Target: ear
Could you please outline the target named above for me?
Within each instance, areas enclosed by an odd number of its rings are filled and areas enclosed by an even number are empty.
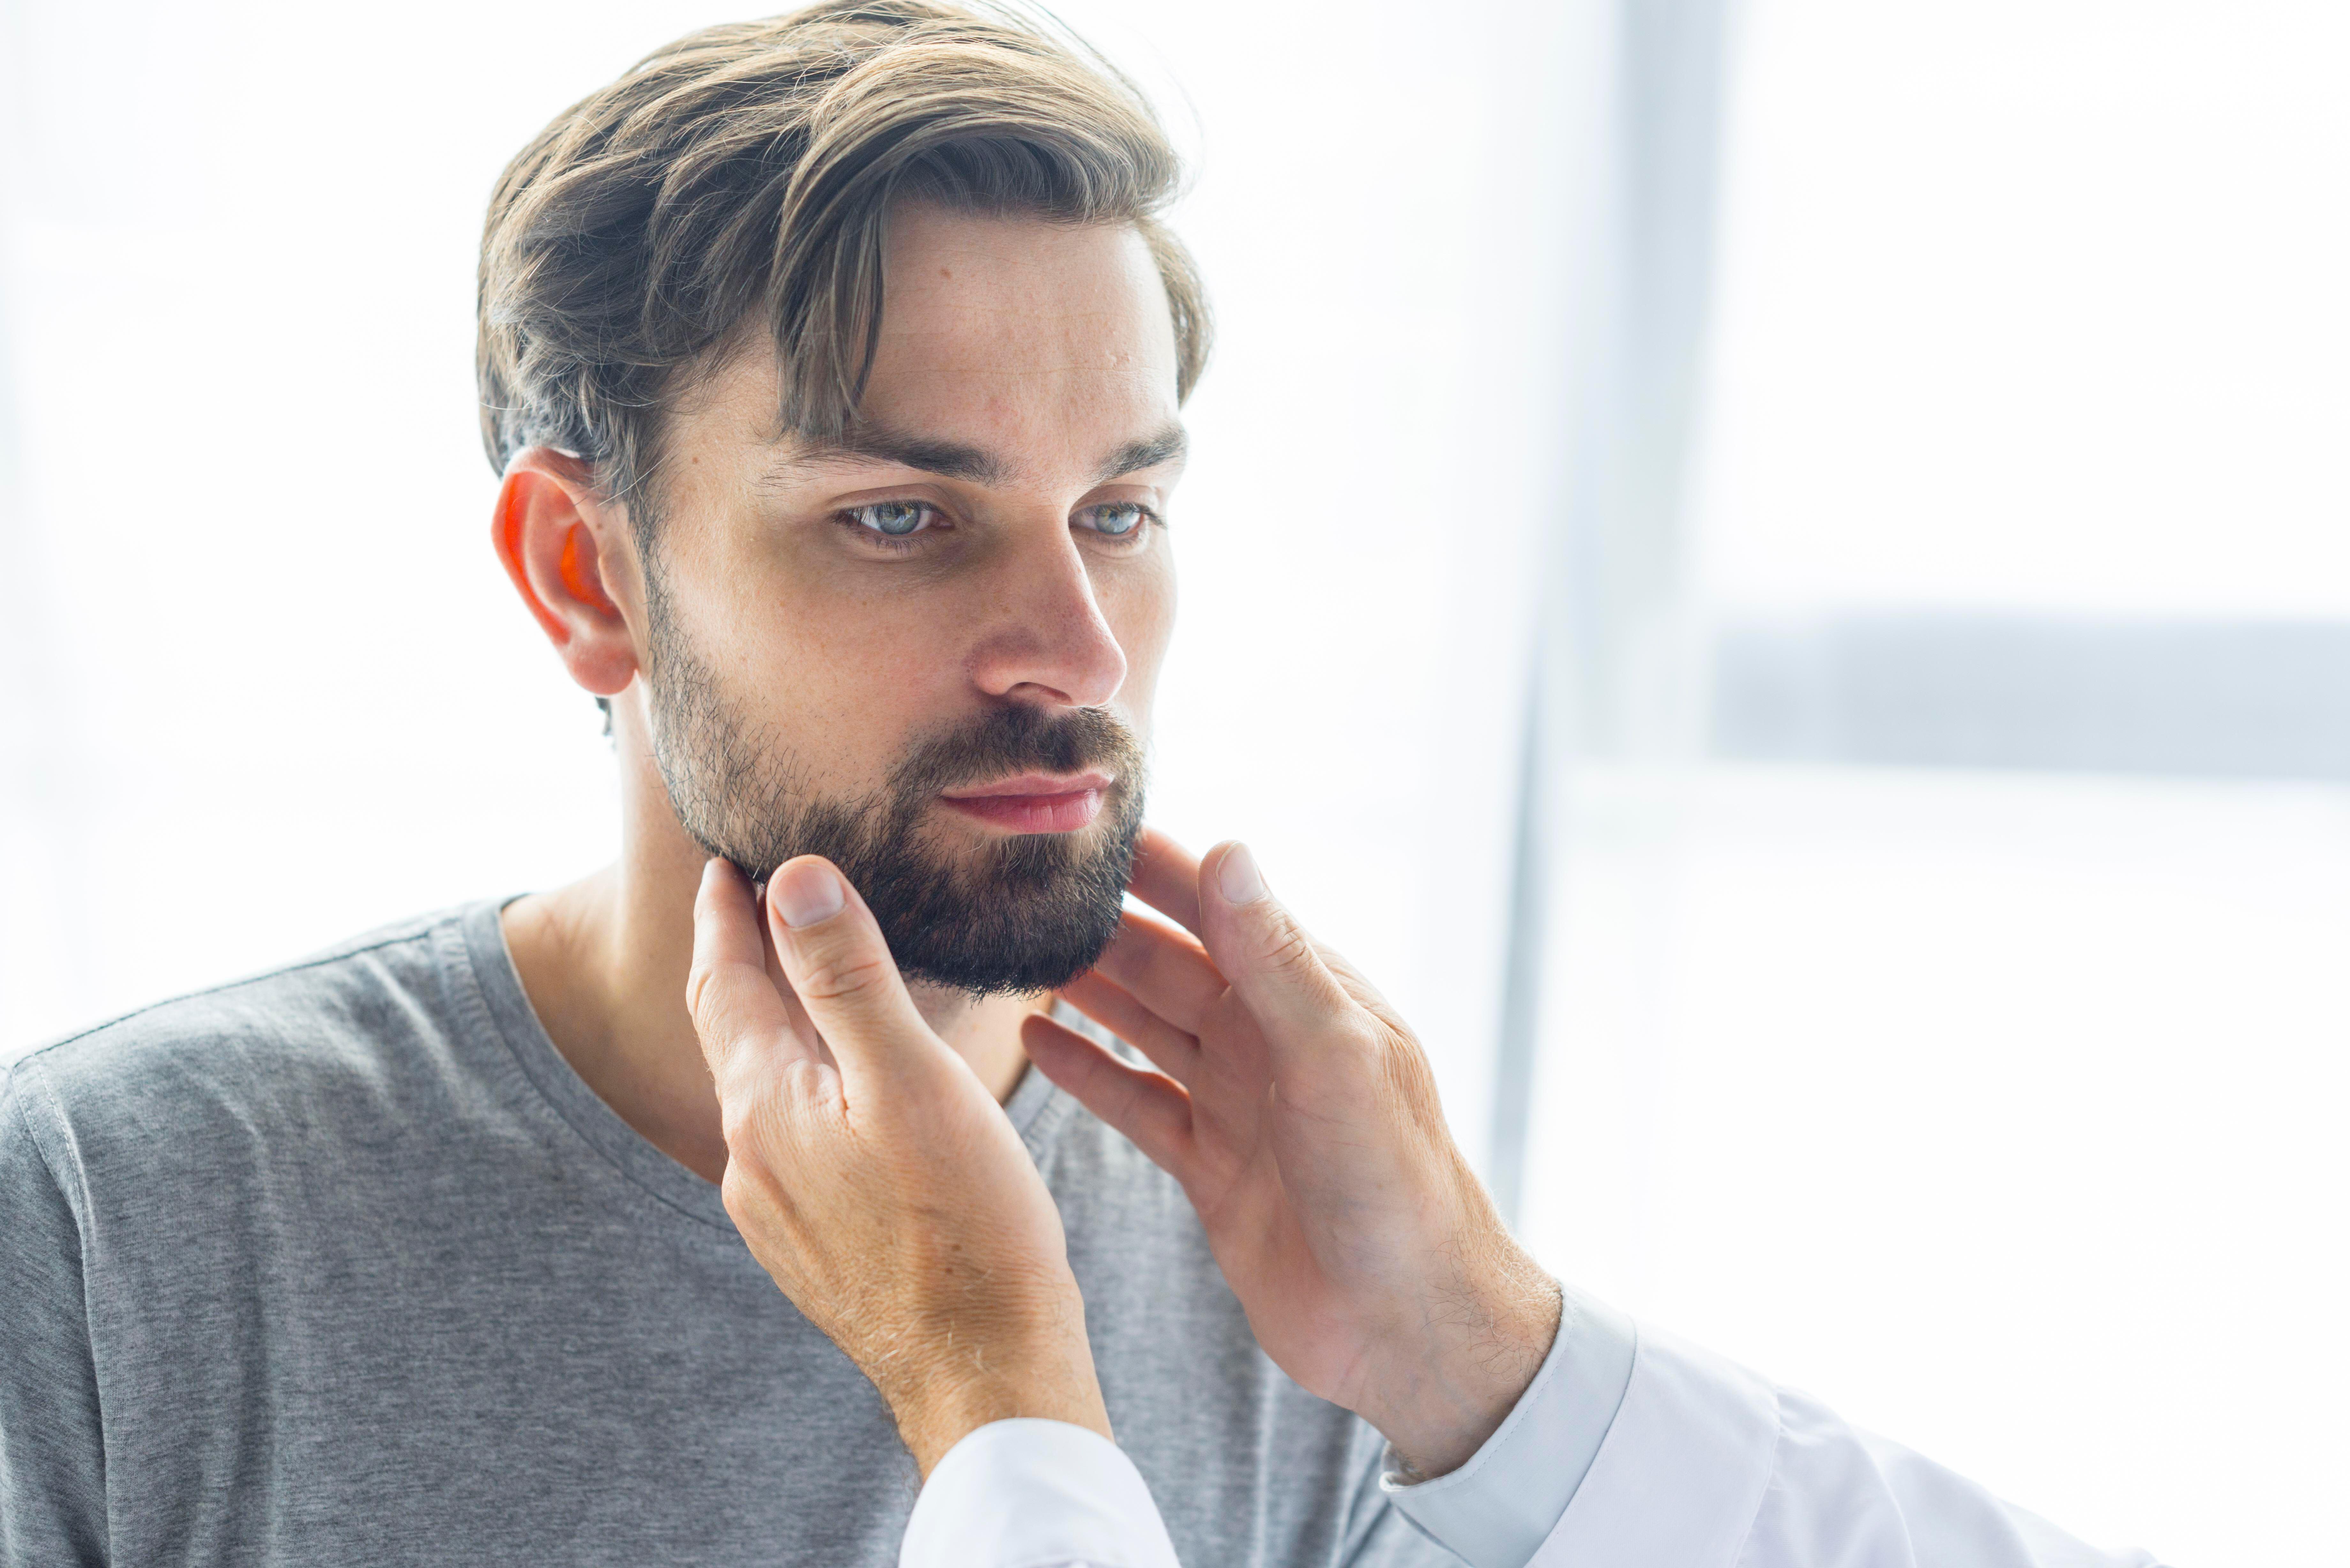
[[[493,543],[513,583],[578,685],[602,698],[626,690],[638,671],[637,645],[614,588],[633,580],[633,562],[625,535],[625,511],[599,499],[590,469],[582,460],[551,448],[532,446],[511,459],[493,513]]]

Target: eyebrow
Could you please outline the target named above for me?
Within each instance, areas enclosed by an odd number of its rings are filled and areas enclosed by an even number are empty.
[[[893,431],[882,427],[866,424],[833,438],[813,441],[778,465],[779,475],[833,461],[883,462],[979,484],[999,485],[1009,476],[1011,465],[999,456],[971,444]],[[1096,484],[1179,460],[1188,450],[1188,436],[1181,424],[1172,424],[1155,435],[1129,442],[1115,451],[1096,472]]]
[[[1170,425],[1154,436],[1131,442],[1118,449],[1097,472],[1095,481],[1098,483],[1177,461],[1184,456],[1188,449],[1188,433],[1179,422]]]
[[[984,484],[999,484],[1007,474],[1007,464],[982,449],[964,443],[900,433],[866,424],[830,438],[812,439],[778,465],[777,473],[789,473],[827,462],[847,461],[886,463]]]

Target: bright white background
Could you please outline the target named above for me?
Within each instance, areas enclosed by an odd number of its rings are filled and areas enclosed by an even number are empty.
[[[1816,1393],[2095,1539],[2138,1542],[2181,1563],[2338,1559],[2334,1500],[2350,1466],[2345,1225],[2350,795],[2340,787],[1733,764],[1668,753],[1586,763],[1565,780],[1524,1230],[1561,1273]],[[418,4],[391,11],[218,0],[97,6],[13,0],[0,50],[0,1054],[420,909],[567,879],[606,857],[613,818],[606,744],[494,566],[472,400],[472,271],[482,202],[503,161],[559,108],[677,32],[739,13],[686,4]],[[2338,5],[1754,0],[1733,27],[1718,259],[1681,592],[1690,621],[1860,607],[2350,616],[2348,26]],[[1191,413],[1198,455],[1176,519],[1186,604],[1159,725],[1158,815],[1193,842],[1246,835],[1285,894],[1383,982],[1428,1035],[1466,1142],[1483,1145],[1529,628],[1558,499],[1578,269],[1607,214],[1590,197],[1614,57],[1607,5],[1498,1],[1461,9],[1099,0],[1063,9],[1159,89],[1201,172],[1180,219],[1215,290],[1222,343]]]
[[[2333,785],[1693,763],[1662,757],[1586,764],[1568,785],[1524,1225],[1548,1260],[1610,1298],[1814,1393],[2095,1541],[2139,1542],[2178,1563],[2340,1563],[2350,1427],[2350,790]],[[2201,619],[2350,617],[2350,11],[2336,4],[2143,4],[2122,0],[1755,0],[1741,19],[1726,129],[1714,324],[1696,452],[1687,597],[1695,619],[1742,622],[1912,609]]]

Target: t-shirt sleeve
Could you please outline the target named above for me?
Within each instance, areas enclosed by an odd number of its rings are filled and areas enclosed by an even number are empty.
[[[82,1235],[72,1198],[36,1129],[48,1131],[53,1147],[63,1140],[31,1061],[18,1063],[0,1083],[0,1568],[103,1563],[108,1560],[104,1464],[99,1399],[84,1290]]]

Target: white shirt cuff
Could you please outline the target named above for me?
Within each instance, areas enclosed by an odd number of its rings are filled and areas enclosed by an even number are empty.
[[[1556,1527],[1532,1560],[1533,1568],[1565,1568],[1594,1563],[1729,1565],[1739,1561],[1773,1476],[1779,1435],[1778,1397],[1771,1385],[1742,1368],[1663,1334],[1642,1331],[1628,1387],[1604,1446]],[[1814,1561],[1899,1562],[1865,1551],[1839,1552],[1824,1546],[1786,1555],[1766,1551],[1758,1561],[1775,1568]],[[1825,1511],[1820,1543],[1852,1535],[1851,1511],[1840,1505]],[[1918,1561],[1972,1563],[1971,1557],[1931,1557],[1921,1552]]]
[[[1502,1425],[1460,1469],[1412,1485],[1389,1473],[1380,1484],[1404,1516],[1473,1568],[1525,1568],[1565,1514],[1607,1438],[1631,1378],[1638,1335],[1630,1320],[1604,1303],[1564,1287],[1559,1333],[1535,1377]]]
[[[1096,1432],[1069,1423],[1016,1417],[983,1425],[957,1442],[935,1467],[918,1498],[902,1542],[899,1568],[1179,1568],[1173,1547],[1144,1480],[1124,1451]]]

